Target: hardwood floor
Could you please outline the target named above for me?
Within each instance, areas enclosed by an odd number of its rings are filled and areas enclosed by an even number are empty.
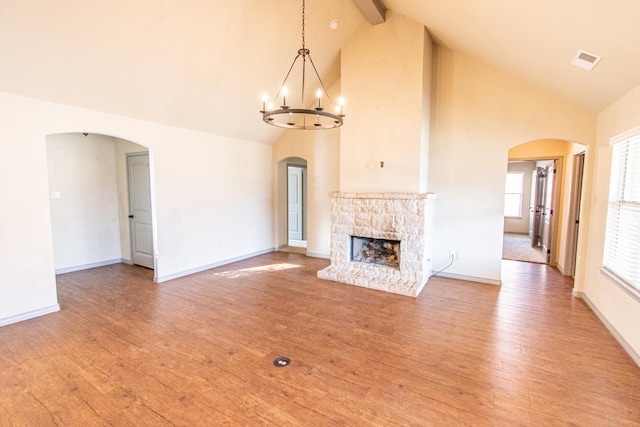
[[[566,425],[603,426],[640,425],[640,370],[583,302],[571,297],[572,282],[545,265],[504,261],[502,287],[433,277],[417,299],[316,279],[316,272],[329,261],[279,251],[162,284],[153,284],[151,270],[125,265],[115,265],[57,276],[61,312],[0,328],[0,426],[172,426],[265,425],[295,426]],[[272,364],[277,355],[291,358],[291,365],[280,369]]]

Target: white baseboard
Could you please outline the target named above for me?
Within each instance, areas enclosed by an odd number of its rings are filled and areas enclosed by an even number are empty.
[[[439,272],[436,276],[454,279],[468,281],[483,283],[500,286],[502,281],[480,277],[470,276],[443,272]],[[432,274],[436,272],[437,271],[432,271]]]
[[[298,247],[307,248],[307,241],[305,240],[301,240],[289,239],[288,244],[290,246],[294,247]]]
[[[183,271],[163,276],[154,276],[154,282],[160,283],[175,279],[197,273],[231,263],[243,260],[268,253],[274,252],[274,248],[271,248],[232,258],[226,259],[221,261],[206,265]]]
[[[117,259],[108,260],[95,263],[88,264],[70,267],[58,269],[55,270],[55,274],[57,275],[94,268],[115,264],[121,263],[123,262],[131,264],[131,262],[120,258]]]
[[[309,257],[319,258],[324,259],[330,259],[330,256],[326,254],[312,253],[308,252],[305,254]]]
[[[607,319],[597,308],[590,300],[587,295],[583,292],[573,290],[571,294],[575,297],[583,299],[588,306],[619,343],[634,361],[640,367],[640,356],[629,344],[616,329]]]
[[[57,312],[61,309],[58,303],[54,305],[50,306],[39,309],[0,319],[0,327],[19,322],[41,316]]]

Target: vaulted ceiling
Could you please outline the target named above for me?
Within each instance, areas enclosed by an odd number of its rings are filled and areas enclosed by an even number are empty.
[[[599,112],[640,83],[640,2],[633,0],[481,0],[383,0],[390,9],[425,24],[438,42],[464,54],[492,65],[558,93],[592,111]],[[569,64],[579,49],[602,56],[602,61],[590,72]]]
[[[301,0],[59,0],[0,0],[0,90],[32,97],[182,127],[268,143],[273,142],[281,132],[262,123],[259,112],[262,93],[276,91],[301,44]],[[484,0],[383,0],[387,9],[424,24],[440,44],[504,70],[557,93],[592,111],[598,112],[640,83],[640,2],[633,0]],[[339,77],[339,54],[341,48],[362,25],[371,25],[358,6],[375,0],[306,0],[306,42],[327,86]],[[604,57],[591,73],[569,65],[578,48]],[[328,28],[333,19],[340,23],[336,30]]]

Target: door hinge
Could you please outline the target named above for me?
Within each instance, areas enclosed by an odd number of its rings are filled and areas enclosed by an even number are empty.
[[[551,250],[549,248],[547,251],[547,255],[550,255],[551,254]]]

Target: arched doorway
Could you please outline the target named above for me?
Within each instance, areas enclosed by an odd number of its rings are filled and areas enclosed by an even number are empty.
[[[51,220],[55,270],[58,274],[122,262],[142,265],[155,270],[154,244],[155,240],[151,219],[153,217],[150,186],[153,178],[150,173],[147,148],[130,141],[106,135],[86,133],[60,133],[46,136]],[[144,226],[135,227],[135,214],[142,212],[141,206],[148,211]],[[131,188],[138,192],[139,207],[133,213],[130,201],[132,194]],[[146,256],[144,262],[134,255],[142,253]],[[130,159],[136,159],[136,166],[132,169]],[[136,183],[130,186],[132,178]]]
[[[555,249],[553,234],[556,228],[557,218],[556,212],[558,190],[557,183],[561,175],[559,158],[549,158],[547,159],[531,159],[509,160],[506,179],[504,225],[503,248],[503,259],[508,259],[527,262],[551,264],[552,253]]]
[[[277,217],[278,227],[278,239],[277,244],[278,250],[299,253],[306,253],[307,243],[307,226],[308,198],[307,183],[308,179],[307,170],[307,160],[297,157],[289,157],[278,162],[278,213]]]
[[[513,259],[521,261],[545,263],[557,268],[566,275],[573,275],[577,238],[577,225],[580,212],[579,206],[582,187],[582,168],[584,163],[575,162],[576,156],[584,156],[586,147],[579,143],[554,139],[545,139],[527,142],[509,149],[507,173],[507,185],[505,193],[505,217],[503,245],[503,259]],[[519,211],[515,208],[519,194]]]

